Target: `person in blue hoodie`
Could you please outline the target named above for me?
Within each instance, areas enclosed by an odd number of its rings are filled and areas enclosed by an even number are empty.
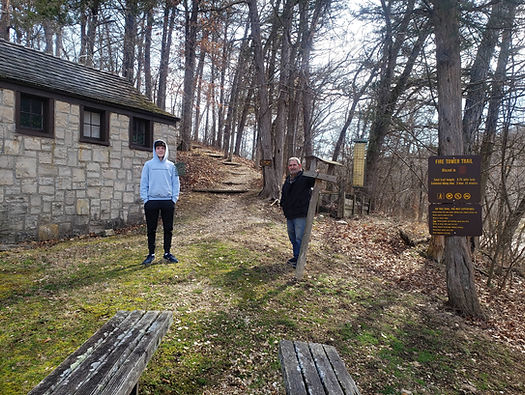
[[[148,266],[152,264],[155,258],[155,243],[156,231],[158,223],[159,211],[162,219],[164,234],[164,253],[163,257],[166,261],[174,263],[178,262],[177,258],[170,253],[172,239],[173,221],[175,209],[175,204],[178,199],[180,191],[180,183],[178,173],[174,163],[168,160],[169,150],[165,141],[159,139],[154,142],[153,147],[153,158],[147,161],[143,166],[140,184],[140,196],[143,201],[147,227],[148,247],[149,252],[142,264]]]

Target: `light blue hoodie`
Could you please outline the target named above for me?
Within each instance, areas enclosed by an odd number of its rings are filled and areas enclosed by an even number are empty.
[[[155,142],[164,140],[156,140],[153,145],[153,158],[145,163],[142,172],[140,184],[140,197],[144,203],[150,200],[172,200],[175,204],[178,199],[180,191],[180,183],[178,173],[174,163],[168,160],[169,150],[166,143],[165,157],[161,161],[155,151]]]

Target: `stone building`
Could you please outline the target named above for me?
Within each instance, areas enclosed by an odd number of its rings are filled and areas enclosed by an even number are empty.
[[[125,80],[115,75],[67,61],[0,39],[0,245],[26,240],[43,240],[96,232],[142,222],[143,212],[139,196],[139,182],[143,163],[152,156],[152,143],[155,138],[164,138],[171,148],[170,159],[174,161],[177,140],[176,125],[178,118],[157,107]]]

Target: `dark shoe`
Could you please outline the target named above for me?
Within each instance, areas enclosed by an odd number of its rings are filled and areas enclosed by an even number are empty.
[[[165,260],[171,263],[178,263],[178,259],[170,253],[165,253],[163,257]]]
[[[151,265],[155,258],[155,255],[153,254],[149,254],[146,258],[142,263],[142,265],[147,266]]]
[[[293,257],[294,258],[290,258],[287,262],[287,264],[289,264],[294,268],[296,268],[297,262],[297,258]]]

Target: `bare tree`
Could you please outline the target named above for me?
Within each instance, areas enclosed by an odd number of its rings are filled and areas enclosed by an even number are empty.
[[[286,0],[280,20],[282,24],[281,51],[279,70],[279,93],[277,101],[277,112],[274,124],[275,139],[274,168],[277,175],[284,174],[284,162],[287,158],[284,157],[285,151],[285,145],[286,125],[289,108],[290,93],[289,86],[290,82],[292,61],[291,56],[291,39],[292,17],[294,2],[293,0]]]
[[[194,85],[194,89],[196,89],[196,93],[195,110],[193,128],[193,138],[196,142],[199,138],[199,134],[201,115],[201,98],[203,81],[203,77],[205,61],[207,53],[208,38],[209,36],[208,29],[203,28],[203,35],[199,45],[199,50],[200,50],[197,68],[195,81]]]
[[[263,160],[274,161],[273,155],[271,129],[271,114],[269,104],[266,73],[264,65],[264,60],[260,28],[260,20],[256,0],[248,0],[249,12],[252,34],[252,39],[254,50],[254,56],[255,76],[257,83],[257,89],[259,104],[257,116],[260,135]],[[279,181],[272,166],[263,166],[263,177],[264,185],[259,197],[266,198],[279,199],[279,186],[280,178]]]
[[[425,20],[420,26],[416,25],[412,29],[416,37],[410,48],[406,47],[411,31],[409,27],[418,20],[417,15],[414,11],[415,0],[408,0],[402,14],[395,12],[401,15],[400,20],[393,20],[392,11],[393,2],[381,1],[385,23],[385,29],[382,58],[380,68],[380,78],[376,95],[375,113],[369,136],[366,158],[366,187],[369,194],[373,211],[376,198],[377,180],[377,166],[384,140],[390,129],[393,114],[400,96],[405,89],[415,63],[429,34],[430,30]],[[400,74],[396,76],[396,69],[405,52],[409,53]]]
[[[134,74],[135,52],[136,43],[135,43],[137,28],[138,0],[126,0],[124,7],[124,18],[125,26],[123,48],[122,71],[122,76],[132,83],[134,80]]]
[[[433,6],[432,13],[434,24],[436,47],[438,106],[439,123],[438,128],[440,155],[459,155],[464,153],[461,122],[462,118],[461,95],[461,69],[458,0],[432,0]],[[445,238],[444,260],[446,265],[446,276],[448,299],[451,306],[463,314],[478,317],[483,316],[477,295],[473,272],[473,265],[466,237],[452,236]]]
[[[187,0],[185,0],[185,55],[184,90],[182,112],[181,137],[181,142],[180,146],[183,151],[187,151],[191,150],[192,114],[194,98],[194,79],[196,55],[196,42],[198,26],[197,21],[200,0],[191,0],[191,10]]]
[[[146,23],[144,37],[144,87],[146,96],[151,100],[153,97],[152,84],[151,61],[151,56],[152,36],[154,21],[154,14],[153,3],[146,11]]]
[[[164,7],[164,12],[162,36],[161,51],[159,70],[159,78],[156,102],[160,108],[165,109],[166,105],[166,89],[169,67],[169,63],[172,39],[172,34],[174,25],[176,9],[173,0],[166,0]]]
[[[491,13],[483,32],[481,42],[477,49],[477,53],[473,64],[470,70],[470,81],[467,87],[467,95],[465,99],[465,108],[463,118],[463,139],[465,146],[465,153],[470,154],[473,152],[473,135],[478,129],[481,122],[482,112],[485,106],[485,102],[487,86],[486,80],[490,70],[490,66],[498,39],[499,26],[501,26],[502,20],[502,16],[505,0],[492,5]]]
[[[301,63],[299,72],[300,82],[299,89],[302,95],[302,108],[303,120],[304,142],[304,153],[307,159],[313,154],[312,133],[312,111],[313,93],[310,78],[310,61],[314,35],[323,16],[331,3],[326,0],[316,0],[310,17],[310,9],[308,1],[299,2],[300,16],[300,21],[299,34],[301,38],[300,45],[300,53]]]

